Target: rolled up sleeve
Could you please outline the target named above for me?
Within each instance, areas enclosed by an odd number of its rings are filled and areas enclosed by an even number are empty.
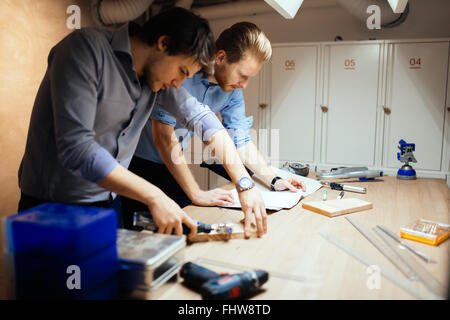
[[[233,93],[225,108],[220,111],[223,121],[224,128],[226,128],[236,147],[237,148],[241,147],[251,141],[249,131],[252,126],[253,122],[253,117],[246,117],[245,110],[245,104],[243,94],[241,89],[233,90]]]
[[[118,163],[110,153],[96,142],[95,137],[94,125],[96,117],[97,105],[97,88],[100,75],[100,63],[96,57],[102,56],[96,52],[96,44],[80,31],[75,31],[54,48],[49,58],[49,72],[56,143],[58,156],[64,168],[93,182],[97,182],[105,177]],[[70,37],[71,41],[66,40]]]
[[[208,106],[201,103],[184,88],[180,87],[180,89],[170,88],[161,93],[158,94],[157,105],[175,117],[180,124],[192,131],[204,141],[208,141],[216,132],[224,129],[224,127],[216,115],[212,112]]]
[[[171,125],[171,126],[175,127],[177,122],[176,118],[175,118],[167,112],[163,110],[156,105],[155,105],[152,112],[151,117],[151,119],[156,120],[165,124]]]

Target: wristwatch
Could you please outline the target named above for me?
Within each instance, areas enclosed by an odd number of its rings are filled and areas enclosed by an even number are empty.
[[[280,176],[275,176],[272,181],[270,185],[270,187],[272,191],[275,191],[275,187],[274,186],[276,182],[277,181],[283,178],[279,177]]]
[[[255,185],[254,181],[251,178],[247,177],[242,177],[238,182],[236,186],[237,191],[240,192],[252,189]]]

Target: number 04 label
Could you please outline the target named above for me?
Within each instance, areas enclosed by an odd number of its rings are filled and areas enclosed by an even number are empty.
[[[421,69],[422,67],[421,60],[420,56],[419,58],[410,58],[409,61],[409,68],[412,69]]]

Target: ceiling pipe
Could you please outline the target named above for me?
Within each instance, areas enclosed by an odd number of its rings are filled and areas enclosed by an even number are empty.
[[[403,14],[397,14],[393,12],[391,6],[387,0],[337,0],[339,5],[344,8],[356,18],[362,21],[366,21],[368,17],[367,8],[372,5],[376,5],[380,8],[381,16],[380,18],[381,22],[381,27],[390,27],[395,26],[404,21],[409,12],[409,6],[407,7],[408,9],[403,12]]]
[[[92,13],[93,11],[94,20],[96,24],[102,26],[106,26],[106,27],[130,21],[135,19],[142,15],[149,7],[152,4],[153,0],[94,0]]]
[[[272,13],[277,13],[274,9],[264,1],[252,0],[254,1],[246,1],[234,2],[192,9],[196,13],[208,20],[226,19],[228,18],[249,16]],[[301,10],[308,8],[328,7],[337,6],[336,0],[305,0],[301,7]]]

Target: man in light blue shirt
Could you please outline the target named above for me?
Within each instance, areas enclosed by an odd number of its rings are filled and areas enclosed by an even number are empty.
[[[216,49],[214,75],[209,75],[204,72],[197,73],[194,77],[183,82],[182,87],[204,104],[208,105],[213,112],[220,113],[223,125],[228,131],[244,164],[273,190],[279,191],[288,189],[295,192],[299,188],[304,189],[304,185],[299,181],[295,180],[288,181],[276,176],[250,139],[249,131],[252,125],[252,117],[246,117],[244,100],[242,89],[246,87],[250,78],[258,73],[263,63],[271,58],[271,46],[269,41],[261,30],[254,24],[247,22],[242,22],[234,25],[223,32],[216,41]],[[220,189],[205,191],[200,189],[190,171],[182,154],[182,150],[186,150],[193,132],[184,129],[182,125],[173,117],[156,105],[152,115],[152,119],[145,126],[130,166],[130,170],[158,186],[182,207],[192,203],[203,206],[220,205],[226,205],[233,201],[230,192]],[[122,198],[122,209],[125,227],[131,227],[132,212],[143,210],[137,202]]]

